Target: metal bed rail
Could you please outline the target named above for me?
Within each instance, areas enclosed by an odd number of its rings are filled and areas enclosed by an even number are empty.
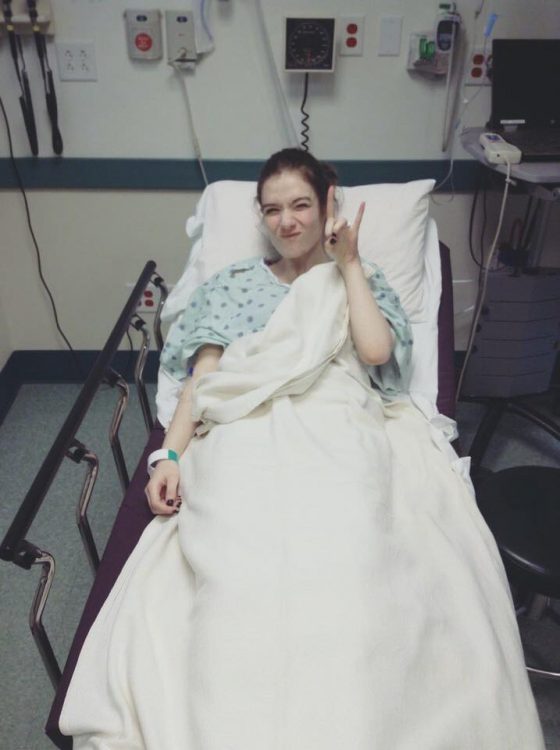
[[[119,438],[119,429],[129,396],[128,386],[124,379],[112,369],[111,364],[122,340],[130,327],[141,332],[142,342],[135,366],[134,378],[148,433],[153,428],[153,420],[144,381],[143,372],[150,344],[150,336],[145,322],[136,311],[145,288],[150,281],[159,289],[160,297],[153,325],[157,349],[161,350],[163,343],[160,324],[162,307],[167,297],[167,289],[163,280],[156,272],[156,263],[150,259],[146,264],[104,346],[80,391],[79,395],[35,477],[0,546],[0,558],[29,570],[36,564],[43,567],[29,615],[30,628],[51,682],[56,689],[61,677],[61,670],[42,622],[42,617],[55,573],[55,560],[51,554],[27,540],[26,536],[49,491],[64,458],[69,458],[76,463],[87,463],[86,476],[76,510],[76,519],[90,565],[95,575],[99,562],[99,556],[87,518],[87,512],[98,472],[98,460],[96,454],[77,440],[76,435],[101,384],[108,384],[119,389],[120,395],[109,430],[109,437],[120,482],[124,492],[129,485],[129,477]]]

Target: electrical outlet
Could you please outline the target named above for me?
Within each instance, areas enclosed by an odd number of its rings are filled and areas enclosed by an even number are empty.
[[[145,289],[136,309],[136,313],[156,313],[160,298],[160,292],[157,286],[151,282],[149,282]],[[125,285],[129,292],[136,286],[135,282],[130,282]],[[166,284],[166,287],[169,293],[174,285],[172,284]]]
[[[365,16],[348,16],[344,17],[340,17],[338,22],[340,30],[340,41],[339,54],[342,56],[361,56],[363,52]]]
[[[491,80],[487,73],[491,71],[492,55],[490,50],[485,51],[483,47],[477,47],[472,50],[471,56],[467,63],[467,69],[465,81],[465,85],[478,86],[487,86],[491,85]]]
[[[97,73],[94,43],[93,41],[58,41],[55,46],[60,80],[89,81],[97,81]]]

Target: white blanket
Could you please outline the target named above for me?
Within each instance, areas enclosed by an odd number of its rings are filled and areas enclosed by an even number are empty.
[[[181,461],[184,506],[177,518],[156,518],[147,528],[84,643],[61,717],[61,730],[75,736],[75,749],[102,750],[543,750],[544,744],[525,669],[508,587],[496,546],[476,507],[470,484],[455,469],[437,431],[410,402],[385,404],[369,384],[348,336],[348,315],[343,281],[332,263],[316,267],[295,282],[264,331],[238,340],[225,351],[218,371],[200,379],[195,390],[195,415],[203,424]]]

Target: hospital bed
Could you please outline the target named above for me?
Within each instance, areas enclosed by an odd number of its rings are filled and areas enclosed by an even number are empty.
[[[187,223],[187,232],[193,244],[184,273],[169,296],[152,260],[146,265],[105,346],[22,505],[0,548],[2,557],[28,569],[37,564],[44,569],[32,609],[30,625],[56,693],[46,728],[47,734],[58,748],[70,748],[73,742],[59,732],[58,722],[62,706],[85,637],[138,539],[153,518],[145,498],[147,456],[162,445],[165,424],[170,420],[180,386],[160,371],[157,399],[157,420],[153,418],[143,382],[143,370],[149,346],[149,332],[135,311],[142,292],[151,279],[163,293],[154,323],[156,347],[161,350],[160,312],[170,322],[185,309],[190,293],[216,271],[232,262],[263,253],[264,244],[254,203],[255,183],[226,181],[211,184],[202,195],[195,214]],[[360,254],[367,260],[379,263],[411,318],[415,342],[410,397],[440,433],[442,441],[449,443],[455,438],[454,421],[453,309],[449,249],[438,240],[435,223],[428,215],[428,200],[434,182],[427,180],[403,184],[375,185],[339,189],[340,212],[352,220],[360,201],[365,199],[367,208],[360,234]],[[64,668],[60,670],[41,621],[55,569],[51,556],[26,540],[28,530],[65,455],[89,465],[77,513],[82,537],[95,578]],[[113,452],[125,495],[103,555],[98,554],[87,518],[87,508],[98,469],[95,456],[74,437],[100,384],[110,382],[120,393],[110,432]],[[127,383],[110,367],[119,343],[130,325],[142,332],[143,340],[134,373],[148,435],[147,445],[130,479],[117,432],[128,398]],[[465,459],[455,458],[465,474],[469,466]]]

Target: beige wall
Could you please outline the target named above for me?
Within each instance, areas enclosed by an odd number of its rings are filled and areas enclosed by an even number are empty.
[[[193,192],[40,190],[29,192],[30,209],[43,260],[44,272],[56,300],[62,326],[77,349],[100,349],[127,296],[127,283],[135,281],[147,259],[154,258],[166,280],[175,281],[183,267],[188,247],[183,226],[199,195]],[[311,120],[311,146],[317,155],[335,159],[445,159],[440,147],[445,88],[444,83],[412,78],[405,68],[410,34],[434,25],[437,4],[430,0],[354,0],[350,12],[366,16],[364,57],[338,59],[335,76],[311,77],[308,104]],[[96,47],[99,79],[94,83],[59,82],[52,45],[49,50],[55,71],[66,157],[194,158],[182,89],[167,63],[131,63],[126,53],[122,12],[130,3],[112,0],[78,3],[73,0],[52,0],[58,40],[92,39]],[[217,47],[186,78],[205,158],[258,159],[287,144],[254,3],[214,1],[208,7]],[[0,192],[0,225],[2,229],[2,272],[0,276],[0,356],[5,360],[12,349],[56,349],[64,346],[55,329],[50,304],[38,280],[37,263],[19,192],[7,190]],[[464,46],[481,42],[484,23],[490,11],[498,13],[495,36],[558,36],[560,32],[560,3],[556,0],[488,0],[477,22],[474,17],[481,0],[461,0]],[[458,193],[450,203],[444,195],[431,205],[442,238],[452,249],[455,292],[457,348],[464,347],[475,290],[476,271],[468,252],[468,222],[472,196]],[[21,119],[8,45],[0,45],[0,65],[3,71],[3,96],[12,127],[16,155],[27,156],[29,152]],[[302,14],[301,0],[261,0],[277,68],[282,62],[283,15]],[[377,50],[380,17],[385,13],[403,16],[402,53],[396,57],[378,57]],[[31,40],[25,43],[43,157],[52,155],[39,75]],[[292,119],[299,131],[302,77],[279,73]],[[477,94],[467,110],[465,124],[482,125],[489,115],[489,90],[464,89],[468,99]],[[560,210],[555,205],[545,259],[560,266]],[[309,14],[341,14],[340,0],[315,0],[304,5]],[[512,196],[506,212],[506,227],[524,211],[525,198]],[[500,197],[490,198],[488,244]],[[0,125],[0,157],[8,157],[8,137]],[[456,141],[451,153],[457,158],[468,158]],[[151,0],[137,0],[134,8],[153,8]],[[167,7],[184,7],[184,3],[170,3]]]
[[[41,251],[44,274],[55,298],[61,323],[73,346],[78,349],[100,349],[128,295],[127,283],[134,282],[148,259],[156,260],[160,272],[168,282],[174,282],[183,270],[188,250],[188,241],[184,231],[185,220],[194,210],[199,194],[173,192],[31,191],[29,198],[34,227]],[[10,272],[0,274],[0,350],[9,353],[10,349],[63,349],[64,345],[55,328],[49,301],[39,282],[35,253],[27,227],[20,194],[6,190],[0,197],[0,224],[3,228],[3,267]],[[451,247],[454,280],[456,347],[464,349],[476,286],[477,272],[468,252],[468,225],[472,196],[458,193],[453,199],[448,195],[440,195],[432,202],[430,211],[438,223],[440,238]],[[554,209],[548,236],[544,263],[560,266],[560,211]],[[523,217],[526,198],[513,195],[509,200],[504,235],[508,236],[508,227],[517,216]],[[492,238],[498,213],[500,194],[491,194],[488,203],[487,248]],[[479,224],[475,228],[475,239],[479,234]]]
[[[268,37],[295,131],[300,132],[303,75],[283,73],[284,16],[301,14],[339,16],[343,13],[365,16],[363,56],[337,58],[335,75],[311,75],[308,103],[311,131],[311,148],[318,156],[336,159],[440,159],[446,82],[411,76],[406,67],[411,33],[434,28],[438,4],[436,0],[353,0],[349,4],[336,0],[261,0],[266,34],[258,23],[257,0],[214,0],[206,5],[215,40],[215,50],[201,59],[195,71],[185,75],[203,154],[208,158],[260,159],[289,142],[264,42]],[[95,47],[98,76],[97,82],[59,81],[53,45],[49,42],[49,53],[55,75],[61,129],[67,157],[193,158],[194,152],[181,83],[165,60],[132,62],[126,51],[123,11],[132,5],[126,0],[51,0],[56,26],[56,40],[92,40]],[[496,37],[558,37],[560,33],[560,6],[557,0],[461,0],[457,4],[463,19],[461,41],[463,48],[482,43],[484,23],[491,12],[499,14],[494,33]],[[12,127],[16,154],[30,154],[18,101],[18,84],[7,43],[0,46],[2,94]],[[24,44],[38,127],[41,157],[52,155],[42,82],[32,40]],[[402,39],[400,55],[387,57],[378,55],[380,20],[385,13],[402,16]],[[478,91],[467,112],[466,123],[482,125],[489,117],[489,88]],[[168,0],[165,9],[193,7],[198,1]],[[4,127],[0,127],[0,156],[8,155]],[[153,0],[135,0],[132,8],[154,8]],[[455,156],[466,157],[458,144]],[[477,92],[469,87],[467,99]],[[474,14],[482,6],[478,20]]]

